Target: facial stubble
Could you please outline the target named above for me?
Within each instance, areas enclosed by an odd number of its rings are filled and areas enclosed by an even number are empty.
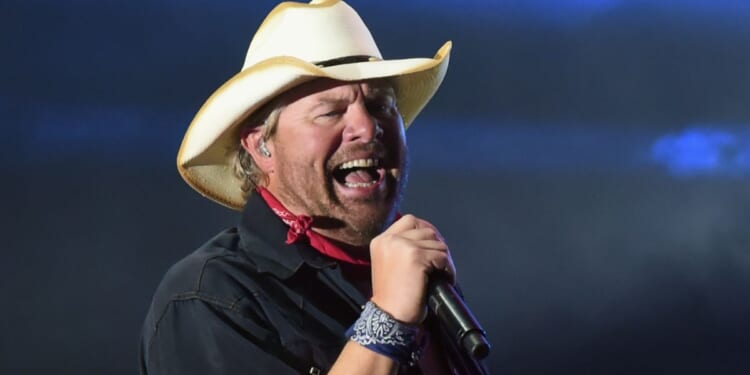
[[[370,241],[384,230],[394,220],[397,210],[401,203],[407,182],[409,163],[405,144],[395,154],[393,160],[400,160],[400,165],[396,168],[386,168],[383,182],[386,186],[385,195],[379,194],[356,199],[342,198],[336,193],[335,182],[332,172],[337,160],[347,159],[341,155],[330,158],[322,174],[324,179],[323,183],[317,184],[309,179],[310,174],[286,173],[286,171],[315,170],[313,166],[296,165],[289,159],[279,162],[279,180],[285,189],[279,192],[279,199],[304,211],[296,213],[313,216],[313,227],[328,237],[346,244],[359,247],[369,246]],[[321,172],[313,172],[318,179]]]

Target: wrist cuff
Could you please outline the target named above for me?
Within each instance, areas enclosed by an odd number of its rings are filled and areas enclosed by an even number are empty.
[[[399,322],[386,312],[382,310],[372,301],[368,301],[358,320],[347,330],[346,337],[373,351],[387,356],[402,364],[406,364],[410,366],[416,365],[421,355],[421,349],[417,342],[417,336],[420,329],[416,326],[412,326]]]

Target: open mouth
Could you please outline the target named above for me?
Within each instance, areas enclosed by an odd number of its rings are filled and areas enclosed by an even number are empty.
[[[339,183],[349,188],[367,188],[375,186],[383,180],[386,171],[380,167],[381,161],[376,158],[365,158],[348,161],[336,167],[333,173],[334,179]]]

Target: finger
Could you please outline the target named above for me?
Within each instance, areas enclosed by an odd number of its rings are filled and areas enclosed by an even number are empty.
[[[425,220],[417,218],[415,218],[417,221],[416,227],[419,228],[428,228],[434,231],[435,234],[437,238],[444,241],[444,239],[442,235],[435,226],[431,223]]]
[[[412,229],[406,230],[400,233],[399,232],[399,236],[409,239],[414,240],[423,240],[430,239],[434,240],[443,241],[439,234],[434,230],[430,228],[418,228],[416,229]]]
[[[395,249],[402,249],[399,251],[412,251],[417,252],[425,250],[436,250],[444,252],[448,252],[448,246],[443,241],[433,238],[409,238],[402,234],[397,235],[391,235],[391,244],[388,246]]]
[[[425,251],[438,251],[444,253],[448,253],[449,251],[448,246],[443,242],[438,240],[430,239],[426,239],[424,240],[417,240],[413,242],[418,246],[418,248]]]
[[[451,257],[446,253],[442,254],[433,253],[430,262],[430,273],[435,273],[447,278],[451,284],[455,284],[456,278],[456,269]]]
[[[398,232],[411,229],[430,228],[438,232],[434,225],[427,221],[419,218],[412,214],[406,214],[394,222],[388,229]]]
[[[424,264],[428,273],[444,273],[447,275],[451,275],[456,272],[452,264],[452,261],[447,252],[445,251],[429,249],[425,249],[422,255],[422,261]]]
[[[392,224],[389,228],[384,231],[384,233],[399,233],[414,229],[430,229],[434,232],[437,239],[441,240],[445,240],[441,233],[437,229],[433,224],[425,220],[419,218],[411,214],[406,214],[398,220]]]
[[[406,214],[397,220],[388,228],[383,233],[399,233],[411,229],[416,229],[418,226],[418,220],[415,216],[410,214]]]
[[[457,271],[455,266],[452,260],[449,256],[448,263],[446,266],[445,271],[449,276],[449,280],[451,284],[455,284],[457,279]]]

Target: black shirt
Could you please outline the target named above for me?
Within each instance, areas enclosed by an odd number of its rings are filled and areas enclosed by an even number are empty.
[[[239,226],[224,231],[169,269],[156,291],[143,328],[140,352],[140,370],[142,374],[269,374],[314,373],[318,368],[323,374],[332,366],[346,342],[344,332],[357,318],[367,298],[355,286],[356,280],[347,279],[336,261],[323,255],[305,243],[284,244],[288,227],[274,214],[261,197],[254,195],[249,199]]]

